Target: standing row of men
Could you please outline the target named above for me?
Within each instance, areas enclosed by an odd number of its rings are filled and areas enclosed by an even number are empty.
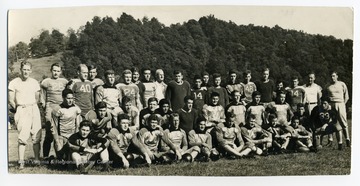
[[[274,82],[269,79],[269,69],[263,69],[263,80],[256,84],[251,81],[251,72],[247,71],[244,75],[246,81],[242,84],[236,81],[237,72],[233,71],[229,72],[230,80],[226,87],[222,87],[220,74],[213,74],[214,86],[209,85],[209,74],[204,73],[202,77],[195,75],[194,86],[191,90],[190,83],[184,80],[181,71],[174,71],[175,80],[170,82],[166,85],[164,81],[164,73],[160,68],[156,72],[157,82],[151,81],[151,69],[143,69],[144,81],[139,81],[140,72],[137,68],[124,70],[122,74],[124,82],[115,84],[115,73],[112,69],[105,72],[105,83],[100,79],[96,78],[96,67],[82,64],[78,66],[78,78],[69,81],[60,77],[61,67],[58,63],[51,66],[52,77],[41,81],[41,89],[37,81],[29,77],[31,70],[31,64],[24,61],[21,65],[21,77],[9,82],[9,96],[10,110],[16,112],[15,119],[19,133],[19,158],[20,168],[24,168],[24,155],[27,138],[32,135],[35,160],[38,161],[40,156],[41,122],[37,103],[40,102],[45,109],[46,117],[45,129],[46,134],[43,146],[43,156],[48,158],[52,142],[55,136],[55,145],[57,156],[62,156],[61,152],[70,136],[62,136],[58,134],[72,134],[78,130],[78,125],[74,128],[71,123],[75,118],[77,124],[82,120],[88,120],[97,127],[97,133],[102,137],[109,134],[112,129],[120,125],[119,116],[124,114],[129,116],[130,128],[137,131],[141,128],[146,128],[149,117],[155,114],[163,118],[157,121],[162,124],[164,128],[172,128],[168,122],[170,114],[174,111],[178,113],[184,130],[187,134],[196,127],[196,118],[199,114],[196,109],[201,110],[206,120],[206,127],[213,127],[225,122],[225,113],[231,112],[236,119],[235,124],[240,127],[245,125],[245,114],[254,116],[257,125],[270,123],[262,110],[268,108],[274,108],[277,115],[281,121],[281,109],[292,112],[296,110],[299,103],[304,104],[307,111],[311,113],[314,107],[320,104],[320,100],[323,91],[320,86],[315,83],[315,74],[310,72],[308,83],[303,86],[298,86],[299,79],[294,76],[292,88],[284,88],[279,80],[276,87]],[[324,92],[324,96],[329,97],[329,103],[336,114],[336,119],[344,132],[346,142],[350,144],[350,139],[347,125],[345,104],[349,99],[347,89],[344,83],[337,80],[337,75],[335,71],[332,75],[332,82]],[[291,107],[281,106],[274,106],[273,100],[280,100],[279,105],[288,102]],[[284,123],[289,122],[291,117],[285,117]],[[256,107],[261,102],[262,107]],[[237,105],[244,105],[238,108]]]

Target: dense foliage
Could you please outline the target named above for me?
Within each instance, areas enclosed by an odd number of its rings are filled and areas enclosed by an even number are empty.
[[[300,31],[284,29],[276,25],[272,28],[266,26],[244,25],[237,25],[231,21],[227,22],[216,18],[212,15],[203,17],[198,20],[190,20],[181,24],[173,24],[167,27],[155,18],[150,19],[145,17],[141,20],[136,20],[130,15],[124,13],[115,20],[110,17],[95,17],[80,28],[77,33],[68,31],[69,36],[65,37],[55,29],[51,34],[44,32],[38,38],[31,41],[30,46],[32,51],[35,41],[41,40],[45,43],[58,43],[53,49],[67,49],[62,58],[65,67],[64,76],[70,78],[76,76],[76,67],[79,63],[96,64],[100,75],[107,69],[112,68],[119,74],[126,68],[135,66],[139,68],[149,67],[154,70],[158,68],[164,69],[167,81],[171,80],[174,69],[182,70],[187,80],[191,81],[195,74],[199,74],[204,70],[210,73],[219,72],[225,77],[230,69],[235,69],[240,73],[251,69],[254,81],[261,79],[261,69],[269,66],[271,78],[275,80],[282,79],[287,83],[294,74],[302,78],[305,84],[307,72],[314,71],[317,77],[316,82],[323,87],[330,81],[330,71],[337,70],[339,74],[339,79],[345,82],[351,94],[352,84],[353,41],[338,39],[332,36],[312,35]],[[61,37],[66,38],[66,41],[60,42]],[[46,52],[53,52],[50,46]]]

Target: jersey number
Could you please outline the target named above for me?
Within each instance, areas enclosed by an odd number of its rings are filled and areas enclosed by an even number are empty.
[[[81,93],[82,92],[86,92],[90,93],[92,89],[92,87],[88,84],[84,85],[81,85],[80,88]]]
[[[203,96],[201,92],[198,93],[198,95],[195,91],[194,93],[195,99],[203,99]]]

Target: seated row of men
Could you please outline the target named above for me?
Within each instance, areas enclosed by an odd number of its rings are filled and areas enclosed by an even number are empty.
[[[339,145],[342,144],[341,133],[342,128],[336,120],[336,116],[329,106],[329,100],[324,97],[321,105],[313,109],[310,117],[306,115],[304,105],[298,104],[298,111],[293,115],[289,109],[285,109],[286,113],[283,112],[280,106],[284,106],[284,100],[271,105],[266,108],[259,102],[257,92],[253,93],[253,103],[248,105],[246,110],[235,90],[234,97],[238,104],[231,104],[225,109],[217,103],[219,95],[213,92],[211,96],[212,104],[203,106],[202,114],[196,114],[193,125],[187,126],[188,122],[182,118],[180,113],[172,112],[166,100],[161,100],[159,109],[156,97],[148,99],[148,108],[142,110],[139,114],[131,108],[131,102],[123,98],[123,110],[119,113],[114,114],[109,111],[105,102],[96,103],[95,111],[89,111],[83,118],[79,107],[74,103],[74,93],[69,89],[65,89],[62,93],[64,102],[52,111],[51,127],[57,159],[67,159],[71,158],[82,173],[87,173],[99,158],[104,166],[104,170],[108,170],[110,166],[121,166],[126,168],[137,163],[149,165],[153,163],[177,161],[181,160],[192,161],[196,160],[206,161],[218,159],[220,154],[234,158],[247,156],[252,154],[265,155],[270,151],[276,153],[281,153],[288,149],[289,145],[294,149],[301,152],[316,151],[321,145],[322,136],[337,132]],[[193,99],[190,95],[184,98],[185,105],[183,109],[190,113]],[[255,106],[263,109],[260,113],[252,112]],[[242,112],[237,106],[244,107]],[[312,146],[315,141],[316,147]]]

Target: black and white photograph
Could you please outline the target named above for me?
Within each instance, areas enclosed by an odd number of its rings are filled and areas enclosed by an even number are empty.
[[[354,162],[358,162],[354,154],[356,129],[355,58],[355,12],[351,4],[338,6],[322,4],[311,5],[225,4],[214,3],[187,5],[131,4],[63,6],[8,8],[6,12],[6,60],[5,67],[7,75],[4,79],[4,113],[6,117],[3,127],[5,137],[3,173],[20,178],[40,175],[55,176],[80,176],[84,179],[114,179],[120,176],[130,182],[140,176],[144,183],[149,179],[166,176],[168,180],[183,178],[198,178],[194,183],[213,177],[268,179],[269,183],[278,178],[283,185],[299,185],[303,182],[281,180],[282,177],[295,177],[295,181],[305,179],[324,180],[324,184],[353,183],[347,178],[354,177]],[[342,181],[330,183],[334,176]],[[242,181],[227,179],[234,184]],[[8,177],[6,183],[12,183]]]

